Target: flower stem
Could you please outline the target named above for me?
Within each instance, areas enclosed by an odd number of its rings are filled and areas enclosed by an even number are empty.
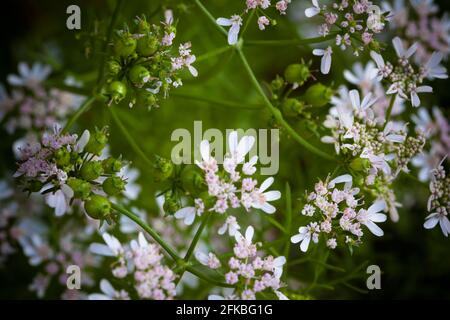
[[[286,200],[286,223],[285,228],[288,239],[286,242],[284,249],[284,256],[288,259],[290,248],[291,240],[290,242],[290,237],[292,225],[292,205],[291,190],[288,182],[286,182],[285,192]]]
[[[148,224],[143,221],[137,216],[131,212],[124,208],[114,203],[111,204],[113,209],[129,218],[137,224],[149,234],[164,250],[168,253],[171,258],[177,262],[181,260],[181,259],[172,247],[165,242],[158,233],[151,228]]]
[[[217,281],[206,276],[202,273],[196,269],[190,266],[189,266],[185,268],[187,269],[186,270],[194,275],[210,284],[211,284],[222,287],[234,288],[235,286],[233,285]]]
[[[224,28],[217,24],[216,20],[208,10],[204,6],[199,0],[194,0],[194,1],[196,4],[204,14],[216,27],[221,33],[227,37],[228,35],[227,31]]]
[[[76,121],[90,106],[96,99],[97,98],[93,96],[88,98],[87,98],[79,108],[70,118],[62,130],[62,133],[65,133],[70,130],[73,125]]]
[[[237,48],[238,53],[245,68],[254,86],[257,90],[263,99],[265,105],[271,112],[279,124],[284,127],[289,134],[299,143],[303,146],[310,151],[323,158],[327,160],[337,160],[333,157],[312,145],[298,134],[286,121],[283,117],[280,110],[273,106],[267,97],[263,89],[256,78],[241,48]]]
[[[390,119],[393,108],[397,94],[393,94],[390,100],[390,101],[386,114],[386,119],[384,124],[383,129],[385,128]]]
[[[211,58],[226,52],[230,50],[232,47],[228,45],[227,46],[221,47],[211,51],[207,52],[206,53],[196,57],[196,62],[200,62]]]
[[[300,39],[273,40],[246,40],[244,45],[255,46],[286,46],[307,45],[317,43],[325,42],[333,39],[336,35],[336,33],[331,33],[326,36],[322,36],[310,38]]]
[[[128,131],[118,116],[113,106],[109,107],[108,107],[112,116],[113,119],[132,148],[142,159],[146,164],[152,167],[153,166],[153,162],[148,158],[142,150]]]
[[[253,104],[243,103],[225,100],[221,100],[213,99],[206,97],[198,96],[190,94],[181,93],[175,92],[177,93],[171,93],[171,97],[180,98],[199,101],[211,104],[213,106],[245,109],[253,110],[255,109],[259,109],[263,108],[263,105],[257,104]]]
[[[190,262],[189,261],[197,245],[203,231],[207,224],[212,213],[208,212],[209,213],[206,213],[198,229],[197,230],[184,258],[185,263],[186,262]]]
[[[100,84],[103,79],[105,59],[108,49],[108,45],[111,39],[113,30],[117,20],[123,1],[124,0],[117,0],[116,5],[111,18],[110,23],[108,27],[106,39],[104,44],[103,45],[102,50],[103,52],[99,66],[99,71],[97,81],[97,85]]]

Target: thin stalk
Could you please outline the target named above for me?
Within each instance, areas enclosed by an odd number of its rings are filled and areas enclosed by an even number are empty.
[[[108,107],[112,116],[113,119],[132,148],[142,159],[147,165],[152,166],[153,166],[153,162],[148,158],[136,142],[132,136],[128,131],[118,116],[113,106],[110,107]]]
[[[197,245],[202,233],[208,222],[211,215],[211,213],[207,212],[209,213],[206,213],[198,229],[197,230],[184,258],[184,262],[188,263]]]
[[[111,203],[112,208],[116,211],[128,217],[142,228],[166,251],[173,260],[177,262],[181,260],[181,258],[171,246],[164,241],[158,233],[151,228],[148,224],[143,221],[137,216],[131,212],[124,208],[114,203]]]
[[[223,35],[227,37],[228,35],[228,33],[224,28],[217,24],[216,20],[208,10],[204,6],[199,0],[194,0],[195,3],[209,20],[210,20]]]
[[[211,58],[226,52],[230,50],[232,47],[228,45],[227,46],[221,47],[196,57],[196,61],[197,63]]]
[[[334,161],[337,160],[333,157],[312,145],[299,135],[284,119],[279,109],[273,106],[269,99],[267,97],[264,91],[255,76],[244,54],[240,48],[237,48],[238,53],[245,68],[254,86],[257,90],[263,99],[265,105],[271,112],[279,124],[283,126],[286,130],[294,139],[308,150],[325,159]]]
[[[191,273],[201,279],[211,284],[222,287],[234,288],[235,286],[230,284],[224,283],[210,278],[202,273],[196,269],[192,267],[188,266],[185,270]]]
[[[113,30],[119,13],[123,2],[123,0],[117,0],[117,2],[110,21],[107,32],[107,36],[102,48],[103,54],[100,61],[99,70],[97,81],[97,86],[103,79],[104,67],[106,54],[107,54],[108,45],[111,39]]]
[[[320,43],[334,39],[337,33],[331,33],[326,36],[322,36],[310,38],[300,39],[296,39],[274,40],[246,40],[243,45],[254,46],[288,46],[307,45],[311,44]]]
[[[229,101],[214,99],[206,97],[198,96],[190,94],[175,92],[177,93],[171,93],[171,97],[180,98],[199,101],[201,102],[210,103],[212,106],[236,108],[253,110],[255,109],[259,109],[263,108],[263,105],[257,104],[240,103],[240,102]]]
[[[291,234],[292,222],[292,202],[291,191],[290,186],[288,182],[286,182],[285,192],[286,200],[286,218],[285,231],[288,236]],[[284,249],[284,255],[287,260],[288,258],[290,249],[290,245],[291,243],[290,239],[287,239]],[[287,274],[287,269],[286,272]]]
[[[66,124],[62,131],[62,133],[65,133],[70,130],[73,125],[76,121],[90,106],[96,99],[97,98],[93,96],[88,98],[87,98],[80,107],[70,118]]]
[[[384,124],[383,129],[385,128],[390,119],[393,108],[397,94],[393,94],[390,100],[390,101],[386,114],[386,120]]]

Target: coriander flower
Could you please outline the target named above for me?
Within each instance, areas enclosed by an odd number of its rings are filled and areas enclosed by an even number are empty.
[[[312,7],[305,9],[305,13],[306,17],[310,18],[320,13],[321,10],[319,4],[318,5],[318,0],[312,0],[313,7]]]
[[[312,222],[312,223],[305,227],[305,226],[299,228],[299,233],[291,237],[291,242],[295,244],[300,242],[300,248],[302,252],[306,252],[308,250],[309,244],[311,240],[312,239],[314,243],[318,243],[318,238],[320,231],[320,229],[316,222]]]
[[[361,209],[358,213],[358,220],[370,230],[374,235],[379,236],[383,236],[383,232],[381,228],[376,225],[375,222],[385,222],[388,217],[384,214],[378,212],[386,209],[386,204],[383,200],[379,200],[372,204],[367,210]]]
[[[256,209],[260,209],[266,213],[273,214],[277,209],[268,202],[273,201],[280,199],[281,195],[280,191],[271,191],[263,192],[271,186],[274,181],[274,177],[269,177],[261,184],[260,188],[253,191],[251,195],[252,199],[251,206]]]
[[[321,69],[322,74],[328,74],[330,70],[331,66],[332,56],[332,49],[329,45],[329,47],[325,49],[314,49],[313,51],[313,55],[317,56],[321,56]]]
[[[239,34],[240,28],[242,24],[242,18],[238,15],[232,15],[230,19],[224,18],[218,18],[216,21],[218,25],[223,26],[230,26],[230,28],[228,32],[228,44],[230,45],[234,45],[237,43]]]

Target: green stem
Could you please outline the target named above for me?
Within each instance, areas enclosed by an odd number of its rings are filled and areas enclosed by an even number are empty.
[[[286,233],[289,237],[291,233],[292,223],[292,205],[291,190],[288,182],[286,182],[285,192],[286,200],[286,223],[285,227]],[[288,259],[290,248],[291,241],[288,239],[285,246],[284,251],[284,256]]]
[[[227,37],[228,36],[228,32],[221,26],[217,24],[216,20],[208,10],[204,6],[199,0],[194,0],[194,1],[196,4],[205,15],[216,27],[223,35]]]
[[[256,78],[244,54],[240,48],[236,48],[247,72],[254,86],[257,90],[263,99],[264,103],[273,115],[279,124],[284,127],[289,134],[299,143],[303,146],[310,151],[323,158],[327,160],[331,160],[335,161],[336,159],[333,157],[312,145],[299,135],[284,119],[279,109],[273,106],[269,99],[267,97],[263,89]]]
[[[175,93],[171,93],[171,97],[180,98],[199,101],[208,103],[212,105],[213,106],[225,107],[245,109],[251,109],[249,110],[259,109],[263,108],[263,106],[258,104],[254,104],[242,103],[225,100],[219,100],[206,97],[183,93],[173,92]]]
[[[164,241],[158,233],[151,228],[148,224],[143,221],[137,216],[131,212],[124,208],[114,203],[111,204],[113,209],[129,218],[137,224],[151,236],[169,255],[172,259],[178,263],[181,259],[173,248]]]
[[[235,286],[233,285],[217,281],[206,276],[204,274],[192,267],[188,266],[185,270],[191,273],[201,279],[211,284],[222,287],[234,288]]]
[[[104,67],[105,62],[105,58],[107,54],[108,45],[111,39],[113,30],[121,7],[123,2],[123,0],[117,0],[117,1],[109,26],[108,25],[107,36],[105,42],[103,45],[102,51],[103,55],[102,55],[99,67],[99,71],[97,81],[97,85],[100,84],[103,79]]]
[[[324,42],[334,39],[337,33],[331,33],[326,36],[322,36],[310,38],[302,39],[297,39],[275,40],[246,40],[244,45],[255,46],[287,46],[306,45]]]
[[[132,148],[142,159],[146,164],[152,167],[153,166],[153,162],[148,158],[142,150],[128,131],[118,116],[113,106],[109,107],[108,107],[112,116],[113,119]]]
[[[397,94],[393,94],[390,100],[390,101],[386,114],[386,120],[384,124],[383,129],[385,128],[390,119],[393,108]]]
[[[96,97],[92,97],[94,96],[87,98],[79,108],[70,118],[66,124],[62,131],[62,133],[64,133],[68,132],[76,121],[90,106],[96,99]]]
[[[221,47],[196,57],[196,62],[200,62],[216,56],[228,51],[232,48],[231,46],[227,45],[228,46]]]
[[[207,224],[212,213],[208,212],[209,213],[206,213],[198,229],[197,230],[184,258],[185,263],[186,262],[190,262],[189,261],[197,245],[203,231]]]

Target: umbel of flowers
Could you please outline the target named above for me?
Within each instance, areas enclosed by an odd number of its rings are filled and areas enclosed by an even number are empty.
[[[226,213],[228,209],[242,207],[249,212],[252,208],[261,210],[269,214],[273,214],[277,209],[269,202],[280,199],[281,195],[280,191],[267,191],[274,181],[274,177],[269,177],[258,187],[258,181],[252,177],[256,172],[256,165],[259,157],[255,155],[246,162],[246,156],[252,148],[256,139],[252,136],[244,136],[239,141],[237,131],[232,131],[229,135],[228,139],[229,143],[229,152],[225,157],[222,166],[219,166],[216,159],[211,154],[210,145],[207,140],[203,140],[200,144],[200,151],[202,159],[196,163],[203,173],[202,182],[195,184],[201,189],[195,193],[201,195],[194,199],[194,206],[185,207],[177,211],[174,216],[178,219],[183,219],[186,224],[192,224],[196,216],[200,216],[206,211],[210,211],[222,214]],[[206,190],[201,191],[206,185]]]
[[[112,50],[114,54],[107,63],[107,79],[102,91],[108,100],[108,104],[121,102],[125,98],[131,108],[135,104],[145,106],[149,108],[156,106],[160,97],[166,98],[172,87],[178,87],[183,84],[179,75],[183,68],[188,69],[193,76],[197,76],[197,71],[192,65],[196,59],[191,52],[191,43],[179,44],[178,55],[173,52],[174,40],[176,32],[172,11],[168,10],[165,14],[165,21],[158,25],[147,22],[145,16],[136,19],[132,31],[127,27],[121,30],[115,30],[114,40],[112,44]]]
[[[313,6],[305,10],[306,17],[310,18],[316,16],[321,17],[322,23],[319,27],[319,34],[323,36],[334,35],[335,44],[343,50],[350,48],[357,57],[366,47],[377,51],[381,45],[375,40],[374,36],[384,30],[386,22],[386,13],[381,12],[380,8],[370,1],[364,0],[344,0],[327,2],[320,0],[312,0]],[[312,54],[322,57],[320,70],[324,74],[328,74],[330,70],[333,51],[331,45],[324,49],[314,49]]]
[[[367,227],[375,236],[383,236],[383,231],[376,223],[386,221],[386,215],[380,212],[386,209],[386,205],[384,200],[378,200],[365,210],[362,196],[358,196],[360,189],[352,186],[352,175],[346,174],[329,181],[328,177],[325,181],[320,181],[316,183],[314,191],[308,194],[306,198],[306,203],[301,211],[302,215],[312,220],[305,226],[299,227],[299,233],[291,237],[291,243],[300,243],[300,251],[307,252],[310,242],[318,243],[321,235],[326,242],[327,247],[334,249],[339,245],[347,244],[349,247],[360,244],[364,235],[363,226]],[[339,188],[335,185],[344,183],[344,188]]]
[[[258,247],[261,243],[253,243],[254,228],[250,226],[246,229],[245,236],[238,232],[235,233],[235,244],[233,250],[233,256],[229,258],[225,268],[228,270],[225,274],[225,282],[235,286],[235,290],[230,294],[226,296],[212,295],[208,296],[210,300],[220,300],[224,299],[231,300],[255,300],[258,295],[263,295],[271,292],[276,294],[281,299],[287,299],[279,290],[283,285],[280,279],[283,271],[283,266],[286,262],[285,256],[281,256],[276,258],[270,255],[265,257],[258,253]],[[200,263],[212,269],[218,269],[223,265],[213,253],[205,254],[201,252],[196,252],[196,258]]]
[[[39,192],[46,195],[49,206],[53,207],[57,216],[62,215],[69,210],[74,200],[84,201],[84,207],[88,215],[95,219],[110,219],[111,205],[106,196],[119,196],[125,188],[126,181],[116,174],[123,168],[123,160],[112,157],[101,159],[102,154],[107,144],[108,138],[108,132],[106,127],[91,133],[86,129],[80,137],[75,134],[64,133],[56,126],[53,133],[45,133],[42,137],[40,142],[29,144],[21,149],[21,158],[15,176],[25,192]]]
[[[175,274],[172,270],[163,264],[163,255],[161,254],[157,245],[148,242],[142,233],[139,233],[138,240],[132,240],[129,246],[123,246],[118,239],[108,233],[104,233],[103,238],[107,245],[95,243],[91,245],[91,251],[97,254],[109,257],[114,257],[115,261],[111,265],[113,276],[117,279],[130,281],[133,285],[133,293],[123,289],[119,291],[113,288],[111,284],[105,279],[99,284],[103,294],[92,294],[88,297],[93,300],[104,300],[106,299],[125,300],[135,296],[141,299],[164,300],[172,300],[176,294]]]

